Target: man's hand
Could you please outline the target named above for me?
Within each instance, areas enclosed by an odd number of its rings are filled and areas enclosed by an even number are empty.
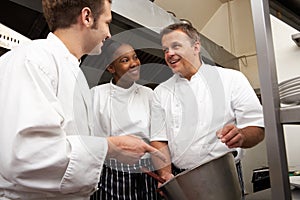
[[[164,173],[163,175],[162,173],[160,177],[166,181],[168,181],[174,177],[175,176],[171,173]],[[164,193],[160,190],[158,190],[159,194],[162,196],[164,196]],[[158,189],[161,187],[162,183],[158,182]]]
[[[171,173],[164,173],[159,176],[164,180],[166,181],[164,182],[168,181],[174,177],[175,176]],[[163,183],[158,183],[158,187],[160,187],[162,184]]]
[[[173,173],[172,175],[171,161],[170,152],[168,147],[168,143],[165,141],[152,141],[151,144],[154,147],[158,149],[165,155],[167,160],[163,162],[154,157],[152,157],[153,164],[159,176],[166,181],[167,181],[174,177]],[[160,195],[164,196],[164,195],[162,191],[159,191]],[[163,183],[158,183],[158,189],[162,184]]]
[[[226,124],[222,129],[218,130],[216,134],[219,139],[229,147],[227,148],[235,148],[239,147],[244,148],[249,148],[254,146],[260,142],[264,139],[264,129],[260,127],[253,126],[249,126],[241,129],[237,128],[235,125],[231,124]]]
[[[228,147],[229,148],[234,148],[241,147],[243,143],[244,137],[245,136],[241,134],[241,129],[238,129],[235,125],[231,124],[227,124],[229,125],[226,125],[221,129],[217,131],[217,136],[221,141],[221,142],[226,144]]]
[[[115,136],[109,137],[107,138],[108,144],[108,149],[107,158],[114,158],[120,161],[121,162],[129,164],[135,164],[144,154],[148,152],[152,156],[156,157],[161,160],[165,162],[166,158],[160,151],[144,142],[141,138],[131,135],[126,135],[124,136]]]

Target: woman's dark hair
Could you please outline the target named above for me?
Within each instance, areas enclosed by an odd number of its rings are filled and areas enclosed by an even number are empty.
[[[115,60],[114,55],[118,48],[124,44],[126,44],[115,40],[109,39],[105,41],[103,46],[102,47],[102,52],[101,54],[104,59],[104,63],[105,67],[106,67],[112,63]]]

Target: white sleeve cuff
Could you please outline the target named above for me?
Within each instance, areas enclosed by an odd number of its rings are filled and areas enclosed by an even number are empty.
[[[81,191],[79,192],[83,193],[90,193],[94,191],[99,181],[102,168],[107,152],[108,146],[106,138],[90,136],[68,136],[68,140],[70,145],[68,149],[68,153],[70,160],[63,178],[61,184],[61,192],[65,194],[70,193]]]

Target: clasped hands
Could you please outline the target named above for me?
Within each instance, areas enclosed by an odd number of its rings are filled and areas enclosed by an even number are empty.
[[[152,157],[156,157],[165,162],[166,158],[159,150],[158,150],[145,142],[140,138],[136,136],[132,135],[126,135],[122,136],[112,136],[107,138],[108,144],[108,149],[107,158],[114,158],[121,162],[129,164],[134,164],[138,162],[142,156],[146,153],[150,153]]]

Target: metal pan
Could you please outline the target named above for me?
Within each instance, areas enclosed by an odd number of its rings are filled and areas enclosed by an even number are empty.
[[[179,174],[172,179],[162,184],[159,188],[164,194],[165,198],[168,200],[231,200],[240,200],[242,197],[242,195],[237,173],[234,160],[232,153],[228,153],[228,154],[204,164],[194,168],[190,170],[185,171]]]

